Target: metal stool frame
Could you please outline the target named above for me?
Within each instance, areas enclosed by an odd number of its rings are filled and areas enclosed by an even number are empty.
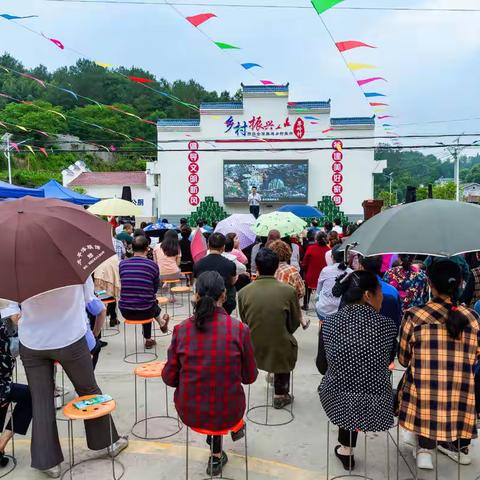
[[[144,345],[143,349],[143,353],[138,351],[138,336],[137,327],[142,324],[143,320],[136,321],[128,320],[129,323],[127,323],[127,319],[125,319],[124,326],[124,357],[123,359],[125,363],[135,364],[146,363],[158,359],[157,350],[157,345],[154,346],[154,352],[147,352]],[[126,329],[128,324],[132,324],[135,326],[135,352],[127,354],[127,346]],[[156,323],[154,319],[150,319],[152,324],[153,330],[153,336],[155,339],[155,323]],[[147,356],[148,358],[142,361],[137,360],[139,355]],[[135,356],[135,361],[129,360],[129,358]]]
[[[169,336],[172,334],[172,330],[168,329],[166,333],[163,333],[157,334],[155,328],[154,333],[154,338],[161,338]],[[159,301],[158,305],[161,307],[165,307],[165,314],[168,314],[168,303],[170,302],[164,302],[160,303]],[[165,297],[157,296],[157,300],[159,300],[161,298],[169,298]]]
[[[65,404],[65,373],[62,365],[58,362],[57,362],[55,363],[54,364],[54,380],[56,376],[56,369],[59,364],[62,368],[61,376],[62,396],[61,394],[62,400],[62,407],[59,408],[62,410]],[[68,419],[61,417],[57,414],[56,416],[56,420],[59,421],[68,421]]]
[[[147,382],[148,378],[144,378],[144,382],[145,418],[138,421],[138,408],[137,385],[137,375],[134,373],[135,381],[135,422],[132,427],[131,430],[132,435],[139,439],[148,440],[159,440],[169,438],[179,433],[183,429],[183,425],[180,421],[179,417],[174,417],[169,415],[168,396],[168,388],[165,383],[165,405],[166,415],[147,417],[148,404],[147,389]],[[156,437],[148,437],[148,420],[152,420],[154,419],[169,419],[176,420],[178,428],[175,432],[170,434]],[[138,434],[134,432],[135,427],[143,423],[145,424],[145,432],[144,436]]]
[[[293,412],[293,408],[294,400],[291,402],[289,410],[285,407],[276,410],[282,410],[287,412],[290,414],[290,418],[286,421],[283,422],[269,423],[269,408],[273,408],[274,389],[272,387],[272,391],[271,402],[269,397],[270,383],[271,382],[267,381],[266,398],[266,404],[250,407],[250,397],[251,385],[248,385],[248,392],[247,409],[246,416],[249,421],[255,424],[263,426],[283,426],[288,424],[292,422],[295,417]],[[265,409],[265,422],[260,422],[251,418],[252,417],[248,415],[253,411],[259,409]],[[294,376],[292,370],[291,375],[291,395],[293,399],[294,389]]]
[[[193,291],[192,287],[189,287],[191,291],[185,292],[174,292],[172,293],[176,293],[181,296],[181,303],[177,306],[182,307],[184,304],[184,295],[187,295],[188,310],[189,314],[188,317],[192,316],[191,315],[191,296]],[[175,318],[175,306],[176,302],[173,302],[172,305],[173,311],[172,318]]]
[[[106,458],[105,456],[87,459],[77,463],[75,463],[74,452],[73,419],[68,419],[68,437],[69,459],[69,468],[61,475],[61,479],[63,479],[68,472],[71,480],[73,479],[73,470],[79,466],[91,462],[106,460],[107,458],[111,459],[112,473],[112,478],[115,480],[119,480],[125,475],[125,466],[111,454],[107,453]],[[109,423],[110,445],[113,445],[113,430],[112,425],[113,421],[111,415],[109,415]],[[121,466],[121,474],[116,477],[115,465]]]
[[[116,327],[107,326],[107,321],[106,319],[102,328],[102,337],[105,338],[111,337],[120,334],[120,323],[115,326]],[[106,306],[112,303],[116,303],[116,299],[108,299],[106,300],[102,300],[102,303]]]
[[[388,433],[389,436],[396,448],[396,456],[397,458],[396,463],[397,467],[396,476],[396,480],[399,480],[400,470],[400,456],[407,467],[409,471],[413,478],[407,480],[421,480],[418,476],[418,468],[416,463],[416,459],[414,459],[414,468],[412,469],[406,457],[400,450],[400,427],[397,420],[397,425],[393,428],[396,428],[396,440],[392,435],[390,431]],[[435,473],[435,480],[439,480],[438,461],[438,442],[436,442],[435,455],[434,469]],[[461,480],[461,465],[459,461],[457,461],[457,480]],[[460,441],[458,440],[457,447],[459,451],[458,456],[458,460],[460,457]],[[480,476],[479,476],[474,480],[480,480]]]
[[[364,473],[360,474],[352,473],[351,468],[347,474],[343,474],[330,477],[330,427],[331,423],[329,420],[327,423],[327,467],[326,480],[332,480],[356,478],[367,480],[374,480],[367,475],[367,432],[358,432],[360,433],[364,433]],[[389,450],[390,452],[389,444],[390,432],[386,430],[387,450],[387,477],[382,477],[382,480],[386,479],[390,480],[390,461]],[[350,432],[350,445],[351,443],[351,436],[352,432]],[[397,477],[398,475],[398,468],[397,470]]]
[[[10,410],[10,419],[12,430],[11,447],[12,451],[11,455],[7,454],[4,454],[4,457],[9,459],[10,466],[7,470],[0,475],[0,479],[5,477],[9,474],[14,471],[17,466],[17,461],[15,455],[15,433],[13,421],[13,402],[10,402],[9,408]]]
[[[248,473],[248,452],[247,429],[247,424],[245,421],[243,426],[245,434],[244,436],[245,454],[245,476],[246,480],[249,478]],[[189,431],[190,429],[187,425],[186,434],[186,480],[188,480],[189,476]],[[215,478],[220,478],[224,480],[235,480],[231,478],[223,476],[223,466],[219,477],[214,477],[212,471],[210,477],[205,477],[201,480],[212,480]],[[213,454],[213,438],[210,447],[210,458]],[[222,449],[223,451],[223,444]]]

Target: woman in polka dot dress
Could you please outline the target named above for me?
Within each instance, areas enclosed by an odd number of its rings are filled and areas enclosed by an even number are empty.
[[[389,365],[395,356],[397,329],[393,320],[379,314],[382,303],[381,287],[377,278],[372,272],[358,271],[339,277],[332,291],[335,296],[342,296],[345,306],[335,314],[327,317],[320,331],[317,367],[324,376],[318,390],[322,405],[330,421],[339,428],[338,444],[335,448],[335,454],[342,463],[346,470],[353,470],[355,465],[354,454],[358,432],[377,432],[389,430],[394,425],[393,408],[393,394],[390,379]]]

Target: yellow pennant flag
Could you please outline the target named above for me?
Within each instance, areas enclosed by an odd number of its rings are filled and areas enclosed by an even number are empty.
[[[25,145],[26,148],[34,155],[35,155],[35,151],[33,149],[30,145]]]
[[[104,63],[96,61],[95,62],[96,65],[106,69],[113,66],[111,65],[113,64]]]
[[[283,97],[288,95],[288,93],[286,92],[275,92],[276,97],[277,96],[279,96]]]
[[[26,128],[20,125],[15,125],[15,127],[25,132],[26,132],[30,131]]]
[[[365,69],[373,69],[378,68],[375,66],[370,64],[354,63],[347,63],[348,68],[353,71]]]

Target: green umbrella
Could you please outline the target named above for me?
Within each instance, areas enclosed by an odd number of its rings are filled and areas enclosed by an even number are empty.
[[[351,250],[367,256],[396,253],[428,255],[446,257],[469,252],[480,251],[480,206],[472,204],[447,200],[430,199],[407,204],[384,211],[368,220],[347,240],[346,244],[351,245]]]
[[[252,229],[257,235],[266,237],[271,230],[279,230],[281,237],[292,235],[300,234],[307,225],[305,221],[290,212],[275,212],[261,215]]]

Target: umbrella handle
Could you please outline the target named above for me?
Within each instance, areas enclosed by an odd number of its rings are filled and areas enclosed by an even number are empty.
[[[351,244],[347,244],[344,253],[344,263],[348,265],[348,254],[350,249],[356,247],[358,244],[358,242],[355,242]]]

